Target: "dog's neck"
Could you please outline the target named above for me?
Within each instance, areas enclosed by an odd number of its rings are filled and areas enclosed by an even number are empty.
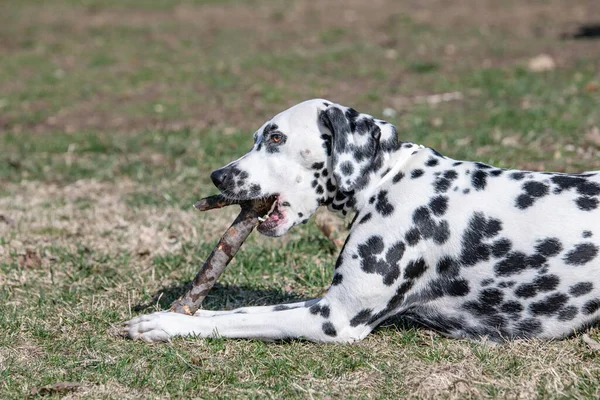
[[[378,167],[369,172],[367,183],[361,190],[353,190],[349,192],[344,192],[337,190],[334,197],[330,198],[327,204],[331,211],[341,211],[344,216],[352,211],[356,211],[364,207],[376,193],[377,187],[388,180],[398,180],[402,178],[408,168],[407,164],[424,151],[436,153],[434,150],[409,142],[400,142],[397,148],[382,152],[378,155],[381,159]]]

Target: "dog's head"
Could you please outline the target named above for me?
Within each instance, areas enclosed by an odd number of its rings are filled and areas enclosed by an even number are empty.
[[[380,169],[383,162],[383,154],[399,147],[394,127],[383,121],[322,99],[316,99],[301,103],[279,114],[263,125],[254,135],[254,146],[246,155],[211,173],[211,179],[224,195],[233,199],[246,200],[276,195],[277,200],[269,215],[257,226],[260,232],[269,236],[280,236],[299,223],[304,222],[315,212],[319,205],[327,204],[336,209],[351,208],[355,200],[355,194],[367,186],[374,172]]]

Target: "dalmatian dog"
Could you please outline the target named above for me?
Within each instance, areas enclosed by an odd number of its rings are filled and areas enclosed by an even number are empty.
[[[422,145],[399,141],[394,125],[326,100],[317,99],[300,103],[269,120],[254,135],[254,145],[247,154],[211,174],[212,180],[225,196],[241,200],[276,195],[276,203],[257,228],[263,235],[281,236],[297,224],[306,222],[319,206],[355,215],[350,231],[335,265],[331,286],[323,297],[298,303],[220,311],[199,310],[193,317],[164,311],[137,317],[124,324],[124,334],[136,340],[163,341],[179,336],[273,339],[300,338],[318,342],[354,342],[365,338],[379,323],[394,315],[402,315],[452,338],[484,339],[499,342],[514,338],[562,338],[595,323],[600,318],[600,172],[568,174],[501,169],[479,162],[456,161]]]

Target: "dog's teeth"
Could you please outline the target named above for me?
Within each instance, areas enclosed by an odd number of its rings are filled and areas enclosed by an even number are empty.
[[[266,221],[266,218],[264,217],[258,217],[258,219],[261,223],[262,222]]]

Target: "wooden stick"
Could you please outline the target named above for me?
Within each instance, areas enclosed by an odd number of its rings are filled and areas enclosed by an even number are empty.
[[[227,199],[220,194],[202,199],[194,204],[195,209],[202,211],[220,208],[234,204],[241,205],[241,212],[224,234],[190,285],[185,295],[172,303],[170,310],[174,312],[192,315],[198,310],[200,305],[226,267],[233,258],[251,232],[258,224],[258,217],[267,214],[275,200],[275,197],[257,200],[238,202]]]

